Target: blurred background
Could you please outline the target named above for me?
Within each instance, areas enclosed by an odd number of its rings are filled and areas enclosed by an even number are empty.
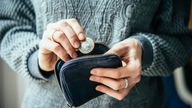
[[[25,85],[24,80],[20,77],[7,66],[7,64],[5,64],[0,58],[0,108],[20,108],[20,104],[22,100],[23,95],[25,90]]]
[[[165,92],[165,98],[166,96],[165,103],[165,108],[192,108],[192,70],[188,69],[192,66],[190,66],[189,65],[184,68],[178,68],[174,73],[174,75],[167,77],[162,78],[164,86]],[[20,107],[25,90],[26,85],[25,80],[18,75],[14,72],[0,59],[0,108],[20,108]]]

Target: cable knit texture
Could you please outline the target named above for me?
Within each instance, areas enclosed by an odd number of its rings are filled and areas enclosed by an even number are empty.
[[[25,108],[66,108],[67,106],[66,102],[61,92],[60,92],[54,76],[51,76],[48,81],[39,80],[30,74],[28,66],[28,59],[34,52],[38,50],[38,44],[48,23],[55,22],[62,19],[77,18],[81,25],[83,26],[87,36],[92,38],[96,42],[102,43],[110,47],[119,42],[130,37],[139,36],[143,37],[151,43],[153,52],[152,63],[147,67],[143,69],[142,73],[143,77],[140,83],[132,89],[128,96],[122,101],[118,101],[106,95],[103,95],[91,101],[80,107],[81,108],[162,108],[162,91],[161,82],[158,76],[168,75],[177,67],[184,65],[188,57],[188,47],[190,47],[183,43],[189,43],[192,41],[186,36],[190,33],[187,27],[189,0],[182,1],[180,0],[107,0],[1,0],[0,7],[0,54],[4,61],[16,72],[17,72],[27,79],[30,79],[29,82],[22,107]],[[157,96],[159,100],[156,100]]]

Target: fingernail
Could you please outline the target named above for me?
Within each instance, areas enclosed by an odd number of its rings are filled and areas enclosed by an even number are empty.
[[[98,86],[96,88],[97,91],[100,91],[100,88],[102,87]]]
[[[96,74],[96,71],[95,70],[91,70],[91,74]]]
[[[74,43],[74,47],[77,48],[79,48],[80,45],[78,41],[75,41]]]
[[[78,36],[80,40],[84,40],[85,38],[84,33],[79,33],[79,35]]]
[[[89,80],[94,81],[95,78],[92,76],[89,78]]]
[[[77,53],[75,51],[72,55],[72,58],[77,58]]]

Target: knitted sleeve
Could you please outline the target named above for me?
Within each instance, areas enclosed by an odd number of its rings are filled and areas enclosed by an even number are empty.
[[[37,51],[40,38],[38,37],[36,33],[35,22],[35,14],[33,10],[33,5],[32,5],[30,0],[1,0],[0,7],[0,55],[3,60],[16,72],[17,72],[23,76],[29,78],[33,79],[33,76],[30,74],[28,66],[28,59],[30,55],[36,51]]]
[[[141,42],[143,51],[142,64],[143,68],[142,69],[142,75],[147,76],[163,76],[170,75],[177,67],[184,66],[188,60],[189,58],[189,44],[190,44],[191,47],[192,45],[190,42],[192,43],[192,40],[191,41],[190,37],[182,37],[185,39],[181,40],[177,37],[170,36],[164,35],[158,35],[146,33],[139,33],[132,37],[136,39],[137,39]],[[186,46],[183,42],[189,43],[188,45]]]
[[[154,19],[152,23],[153,25],[154,32],[152,33],[136,33],[133,37],[137,39],[141,42],[143,50],[143,58],[142,60],[143,70],[142,74],[146,76],[163,76],[171,74],[174,70],[178,67],[184,66],[188,60],[192,51],[192,40],[191,33],[187,26],[189,9],[189,0],[184,1],[176,0],[175,1],[169,0],[161,0],[164,1],[160,5],[158,11],[154,17]]]

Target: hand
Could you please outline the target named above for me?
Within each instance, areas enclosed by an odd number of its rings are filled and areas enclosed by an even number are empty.
[[[43,36],[42,40],[40,41],[39,48],[39,56],[38,54],[39,60],[39,65],[41,69],[48,72],[53,70],[55,65],[58,58],[58,57],[62,59],[63,61],[67,61],[71,58],[76,58],[77,56],[77,55],[75,51],[80,47],[80,41],[84,40],[85,38],[85,34],[83,29],[80,25],[76,19],[65,19],[67,20],[62,20],[55,23],[51,23],[47,25],[47,28],[44,33]]]
[[[96,87],[96,90],[102,92],[119,100],[121,100],[127,96],[132,87],[133,87],[140,81],[141,77],[141,65],[142,49],[140,43],[135,39],[127,39],[125,40],[120,42],[113,46],[106,54],[114,54],[118,55],[122,58],[123,66],[115,69],[109,68],[96,68],[91,70],[91,74],[90,80],[96,82],[103,84]],[[126,79],[128,82],[128,86],[126,89]]]

